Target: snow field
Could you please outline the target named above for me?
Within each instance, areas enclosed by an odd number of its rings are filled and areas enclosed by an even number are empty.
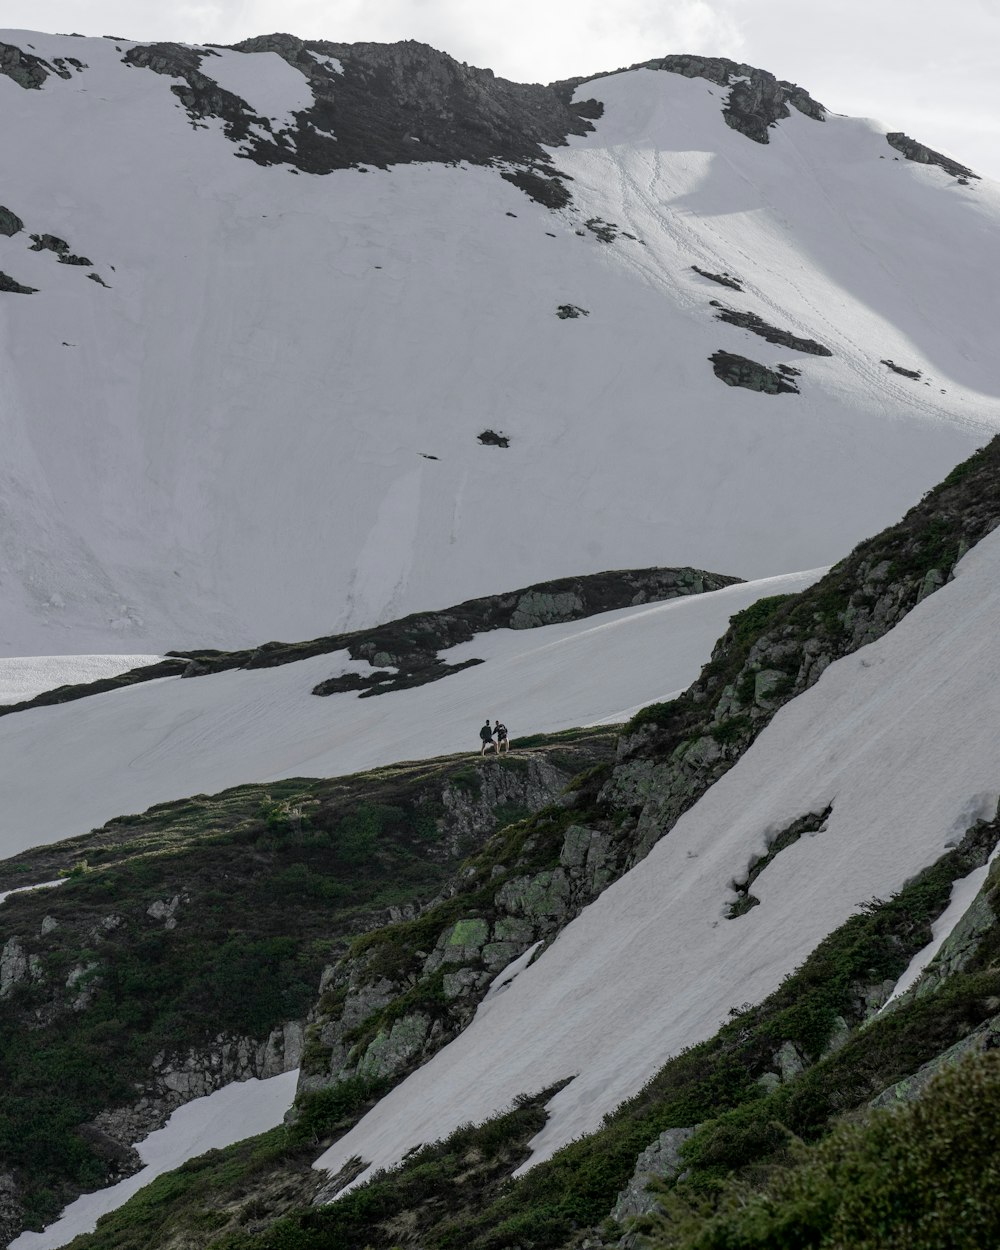
[[[119,1207],[158,1176],[210,1150],[220,1149],[279,1126],[294,1097],[298,1074],[297,1069],[266,1080],[251,1079],[226,1086],[208,1096],[194,1100],[177,1109],[163,1128],[153,1132],[135,1146],[146,1167],[115,1185],[80,1197],[65,1209],[60,1218],[40,1233],[24,1232],[11,1243],[9,1250],[57,1250],[79,1235],[94,1231],[98,1218]]]
[[[0,400],[5,514],[0,654],[183,649],[315,636],[562,575],[654,564],[685,564],[755,578],[826,564],[887,523],[998,427],[991,362],[1000,205],[990,184],[958,189],[940,172],[877,159],[886,142],[867,124],[790,116],[759,146],[726,127],[709,83],[638,70],[581,87],[607,104],[594,132],[553,153],[574,179],[575,211],[552,214],[486,168],[417,165],[308,178],[239,158],[217,122],[193,129],[166,76],[123,65],[114,41],[20,35],[9,41],[85,61],[87,69],[28,92],[0,75],[5,202],[32,230],[54,233],[91,259],[110,290],[27,246],[26,233],[0,239],[0,268],[39,292],[0,298],[0,361],[9,384]],[[281,116],[305,100],[306,80],[274,54],[224,52],[201,66],[266,114]],[[801,395],[766,396],[721,384],[706,358],[719,347],[802,368]],[[805,357],[713,320],[713,297],[829,344],[833,358]],[[690,264],[738,272],[748,285],[742,297],[693,274]],[[602,244],[582,223],[597,215],[641,238]],[[882,355],[925,370],[933,385],[907,382],[877,363]],[[510,448],[481,447],[476,436],[488,427],[510,434]],[[554,310],[570,301],[590,316],[560,321]]]
[[[118,815],[144,810],[152,804],[242,784],[296,776],[339,776],[402,760],[478,750],[478,729],[486,712],[508,724],[515,751],[519,736],[564,729],[599,720],[624,719],[629,709],[663,698],[692,681],[733,614],[764,596],[801,590],[824,572],[813,570],[531,630],[490,632],[442,654],[457,663],[477,655],[487,661],[428,685],[362,700],[352,693],[319,698],[310,692],[317,683],[340,672],[371,672],[370,665],[339,652],[275,668],[225,672],[195,679],[166,678],[67,703],[0,717],[0,783],[6,800],[0,857],[86,831]]]
[[[70,655],[66,656],[37,656],[10,658],[0,658],[0,705],[15,704],[62,685],[86,683],[117,676],[136,668],[157,663],[162,657],[158,655]]]
[[[602,1117],[643,1085],[671,1055],[713,1034],[734,1006],[761,1000],[863,902],[892,894],[981,816],[992,817],[997,807],[1000,773],[994,736],[982,730],[1000,717],[1000,667],[995,624],[1000,604],[1000,534],[993,534],[965,556],[953,581],[924,601],[885,637],[830,666],[812,689],[782,708],[735,767],[719,780],[637,867],[607,890],[453,1042],[384,1098],[354,1129],[321,1156],[314,1166],[334,1173],[356,1154],[376,1168],[394,1166],[414,1145],[442,1138],[463,1122],[479,1122],[501,1111],[519,1094],[573,1077],[549,1104],[549,1121],[535,1139],[528,1167],[601,1124]],[[743,878],[751,858],[793,820],[833,804],[825,829],[784,849],[757,878],[752,889],[762,904],[736,920],[724,919],[733,881]]]

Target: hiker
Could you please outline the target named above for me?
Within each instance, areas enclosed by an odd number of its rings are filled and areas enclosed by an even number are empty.
[[[488,747],[495,749],[493,741],[493,731],[490,726],[489,718],[487,717],[485,723],[480,731],[480,736],[482,745],[481,754],[485,755]]]
[[[492,733],[496,735],[496,751],[498,755],[503,751],[505,753],[509,752],[508,732],[505,726],[497,720]]]

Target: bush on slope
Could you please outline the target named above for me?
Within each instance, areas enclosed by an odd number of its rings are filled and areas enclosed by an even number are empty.
[[[648,1243],[649,1250],[909,1250],[966,1250],[1000,1244],[1000,1156],[996,1149],[996,1126],[1000,1110],[1000,1053],[974,1054],[939,1075],[919,1099],[902,1107],[874,1112],[866,1121],[840,1123],[822,1144],[797,1152],[797,1166],[781,1170],[761,1194],[750,1194],[744,1185],[730,1184],[723,1193],[722,1212],[707,1219],[689,1205],[667,1199],[667,1211]]]

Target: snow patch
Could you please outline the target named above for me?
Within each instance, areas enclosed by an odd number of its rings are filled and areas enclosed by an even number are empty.
[[[308,79],[275,52],[242,52],[231,49],[210,49],[214,55],[205,55],[200,71],[217,82],[219,86],[245,100],[255,114],[271,121],[274,132],[294,124],[293,113],[313,107],[314,99]]]
[[[44,882],[36,883],[32,885],[14,888],[6,891],[0,892],[0,905],[11,895],[37,890],[50,889],[65,884],[67,878],[60,878],[60,879]]]
[[[163,657],[159,655],[137,654],[123,655],[33,656],[29,657],[0,658],[0,705],[8,705],[31,699],[36,695],[63,685],[83,684],[118,676],[132,669],[157,664]]]
[[[79,1235],[93,1231],[100,1217],[116,1209],[158,1176],[209,1150],[223,1148],[278,1126],[294,1100],[298,1071],[294,1070],[266,1080],[253,1079],[228,1085],[208,1096],[194,1100],[177,1109],[163,1128],[148,1135],[136,1148],[146,1166],[139,1172],[113,1186],[82,1196],[66,1208],[59,1219],[40,1233],[24,1232],[10,1244],[10,1250],[57,1250]]]

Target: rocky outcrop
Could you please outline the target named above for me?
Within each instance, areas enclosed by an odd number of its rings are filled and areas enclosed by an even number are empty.
[[[812,686],[829,664],[886,634],[914,606],[950,578],[955,564],[970,547],[1000,524],[1000,498],[995,487],[995,474],[1000,472],[999,437],[962,464],[894,526],[862,544],[814,586],[798,595],[762,600],[734,618],[696,683],[678,700],[640,713],[619,740],[616,768],[599,798],[626,816],[634,841],[633,863],[638,861],[708,787],[731,767],[780,706]]]
[[[715,376],[729,386],[740,387],[768,394],[800,393],[790,377],[800,372],[789,366],[778,366],[777,371],[758,362],[740,355],[719,349],[710,358]]]
[[[21,284],[4,272],[0,271],[0,292],[24,294],[36,293],[37,288],[32,288]]]
[[[915,380],[920,380],[922,376],[921,371],[917,370],[913,370],[899,365],[890,359],[882,359],[880,362],[896,374]]]
[[[979,180],[979,176],[970,169],[942,154],[912,139],[902,132],[891,132],[886,134],[886,139],[890,146],[903,154],[907,159],[918,163],[938,166],[948,173],[962,181],[972,178]]]
[[[0,206],[0,235],[7,237],[11,237],[18,233],[23,229],[24,225],[23,221],[14,213],[4,206]]]
[[[703,277],[724,286],[737,291],[742,291],[743,287],[740,281],[727,272],[720,273],[716,273],[703,269],[696,265],[692,265],[691,269]]]
[[[508,166],[502,174],[535,199],[558,208],[570,200],[564,177],[553,169],[547,147],[563,145],[570,134],[584,134],[593,127],[583,113],[600,111],[573,106],[549,87],[508,82],[485,70],[462,64],[426,45],[414,42],[346,44],[303,40],[283,33],[251,38],[233,46],[237,52],[275,52],[308,80],[314,102],[277,127],[267,118],[256,116],[246,101],[219,86],[211,77],[211,51],[166,42],[131,48],[123,57],[126,63],[183,79],[183,85],[171,86],[196,126],[207,116],[223,119],[226,136],[239,145],[239,154],[264,165],[281,164],[316,175],[354,167],[383,167],[412,161],[485,164],[500,160]]]
[[[824,356],[832,356],[832,351],[815,340],[799,337],[788,331],[772,326],[755,313],[732,309],[713,299],[710,304],[717,309],[716,319],[745,329],[763,338],[768,342],[813,355]]]
[[[137,1090],[137,1098],[132,1104],[109,1109],[96,1116],[91,1127],[123,1147],[128,1147],[164,1125],[174,1110],[194,1099],[206,1096],[230,1084],[254,1078],[264,1080],[298,1068],[302,1053],[304,1022],[292,1021],[274,1028],[265,1040],[221,1034],[207,1050],[192,1047],[180,1054],[169,1055],[162,1051],[153,1059],[149,1076]]]
[[[610,1214],[612,1220],[627,1227],[628,1222],[661,1210],[655,1191],[651,1190],[651,1184],[675,1178],[684,1169],[679,1149],[695,1133],[697,1126],[667,1129],[638,1156],[634,1173],[628,1184],[620,1193]],[[627,1232],[618,1244],[625,1250],[636,1244],[636,1236]]]
[[[39,89],[52,72],[64,78],[70,78],[70,72],[63,69],[56,68],[35,55],[18,47],[0,42],[0,74],[6,76],[24,89]]]
[[[351,1077],[399,1079],[463,1029],[495,978],[519,958],[553,936],[623,871],[629,847],[613,832],[585,824],[585,801],[576,790],[532,820],[501,831],[467,864],[446,897],[425,908],[418,917],[362,938],[341,962],[324,971],[318,1007],[311,1018],[300,1081],[300,1095],[314,1092]],[[474,801],[511,815],[510,796],[531,779],[503,778],[503,771],[487,761],[475,767],[485,791]],[[448,806],[453,815],[465,808],[473,820],[472,800],[455,795]],[[550,780],[538,776],[533,785],[548,788]]]
[[[52,251],[57,257],[59,263],[76,266],[90,266],[93,262],[88,258],[72,254],[70,246],[65,240],[50,234],[31,234],[32,243],[29,250],[34,251]]]
[[[944,1069],[954,1066],[967,1055],[1000,1049],[1000,1015],[995,1015],[932,1060],[922,1066],[917,1072],[890,1086],[874,1098],[869,1105],[873,1108],[891,1107],[912,1101],[921,1095],[933,1079]]]

